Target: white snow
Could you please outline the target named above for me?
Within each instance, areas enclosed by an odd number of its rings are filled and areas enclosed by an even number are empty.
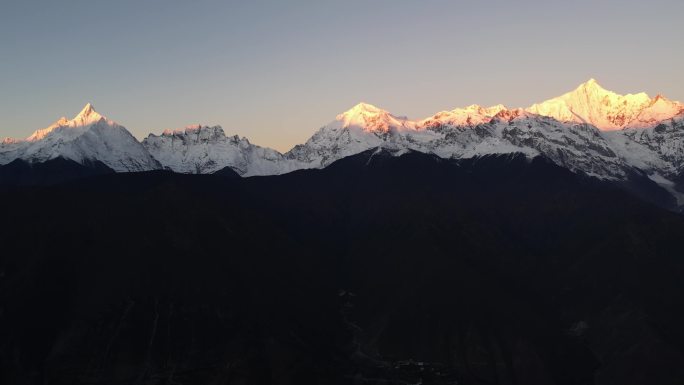
[[[97,160],[102,162],[117,172],[143,171],[159,168],[159,165],[136,139],[123,127],[97,113],[91,105],[87,104],[77,116],[70,120],[61,118],[50,126],[36,131],[24,141],[4,141],[0,148],[0,164],[5,164],[18,158],[31,162],[42,162],[59,157],[73,160],[80,163]]]
[[[320,168],[342,158],[375,148],[386,148],[397,154],[410,150],[434,154],[444,158],[466,158],[492,154],[522,153],[530,157],[541,155],[570,170],[609,180],[622,180],[635,168],[645,172],[665,187],[672,185],[666,183],[684,171],[684,104],[669,100],[660,95],[651,99],[644,93],[620,95],[602,88],[595,80],[591,79],[571,92],[527,108],[509,109],[502,105],[487,107],[474,105],[438,113],[421,121],[399,116],[367,103],[361,103],[338,115],[335,120],[319,129],[304,143],[283,154],[273,149],[257,146],[244,137],[227,136],[220,126],[190,126],[180,130],[166,130],[160,135],[151,134],[140,143],[123,127],[97,113],[89,103],[71,120],[63,118],[23,140],[5,139],[0,145],[0,165],[17,158],[38,162],[60,156],[79,161],[100,160],[117,171],[142,171],[161,167],[184,173],[212,173],[229,166],[243,176],[280,174],[303,168]]]
[[[226,136],[220,125],[212,127],[197,125],[188,127],[184,130],[166,130],[159,136],[151,134],[143,140],[142,144],[154,158],[158,160],[164,167],[180,173],[213,173],[226,167],[230,167],[243,176],[280,174],[300,168],[297,162],[286,159],[277,151],[269,148],[265,148],[251,144],[245,137],[241,138],[237,136]]]
[[[573,91],[530,107],[526,111],[536,114],[553,118],[563,122],[588,123],[602,130],[617,130],[627,127],[636,127],[643,128],[650,127],[660,121],[671,118],[684,110],[684,104],[670,101],[660,96],[652,99],[645,93],[622,95],[606,90],[598,84],[597,80],[591,79]]]

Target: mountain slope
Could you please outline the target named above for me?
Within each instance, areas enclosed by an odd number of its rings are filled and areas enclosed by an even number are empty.
[[[159,136],[151,134],[142,141],[142,145],[166,168],[182,173],[193,173],[204,174],[213,173],[226,167],[230,167],[243,176],[279,174],[290,171],[296,168],[296,164],[287,160],[277,151],[269,148],[265,148],[251,144],[246,138],[240,138],[236,135],[231,137],[226,136],[220,125],[212,127],[197,125],[188,127],[184,130],[166,131]]]
[[[86,161],[82,164],[72,160],[59,157],[38,163],[31,163],[20,159],[16,159],[8,164],[0,165],[0,186],[40,186],[57,184],[72,180],[99,175],[113,173],[114,171],[103,163],[98,161],[92,162]]]
[[[155,161],[138,141],[122,126],[96,112],[91,105],[87,104],[77,116],[70,120],[62,118],[46,128],[38,130],[25,140],[5,140],[0,146],[0,162],[4,164],[16,159],[21,159],[31,163],[39,163],[60,157],[84,164],[91,162],[100,161],[110,168],[118,172],[146,171],[159,168],[159,164]]]
[[[652,99],[643,93],[623,96],[604,89],[592,79],[571,92],[525,109],[508,109],[502,105],[483,107],[475,105],[441,112],[429,118],[416,121],[395,115],[366,103],[361,103],[336,117],[334,121],[318,130],[309,140],[285,153],[251,144],[246,138],[227,137],[221,127],[191,126],[184,130],[166,131],[160,136],[150,134],[142,143],[146,150],[167,169],[183,173],[212,173],[229,166],[243,176],[283,174],[299,169],[324,167],[339,159],[378,147],[396,150],[412,150],[435,154],[444,158],[466,158],[505,153],[523,153],[533,156],[540,154],[571,170],[604,179],[624,182],[633,175],[643,173],[682,200],[670,187],[682,172],[680,127],[684,118],[684,105],[659,96]],[[25,144],[8,141],[0,149],[1,160]],[[53,129],[49,128],[33,135],[38,138]],[[55,126],[66,125],[66,121]]]
[[[285,154],[285,157],[293,161],[306,164],[311,168],[324,167],[337,160],[379,146],[402,146],[395,141],[403,141],[400,132],[415,131],[414,123],[405,118],[397,117],[382,109],[366,103],[361,103],[338,115],[334,121],[319,129],[306,143],[296,146]]]
[[[111,175],[35,190],[0,193],[2,201],[11,203],[0,218],[0,306],[0,328],[13,332],[0,334],[0,383],[138,384],[179,383],[271,384],[518,384],[537,385],[678,384],[684,374],[684,352],[681,238],[684,228],[682,217],[645,204],[606,183],[572,173],[541,157],[513,154],[453,160],[410,151],[401,156],[381,150],[366,152],[335,162],[323,170],[302,170],[281,176],[238,178],[156,172]],[[36,222],[49,231],[36,232]]]
[[[465,110],[457,110],[418,122],[402,122],[402,126],[394,126],[385,120],[379,127],[345,124],[345,120],[340,119],[322,128],[303,145],[296,146],[285,155],[291,159],[317,167],[323,167],[344,157],[377,147],[411,150],[435,154],[444,158],[468,158],[492,154],[525,153],[531,156],[542,154],[552,159],[562,166],[591,175],[607,178],[620,178],[624,176],[626,165],[617,157],[599,131],[592,126],[563,123],[519,110],[506,110],[501,107],[487,109],[472,106]],[[384,112],[377,117],[392,116]]]
[[[572,171],[625,185],[637,183],[640,191],[651,180],[684,206],[684,194],[677,188],[684,164],[684,105],[659,95],[652,99],[645,94],[619,95],[605,89],[592,79],[571,92],[525,109],[509,109],[502,105],[483,107],[475,105],[441,112],[422,120],[411,120],[366,103],[361,103],[336,117],[334,121],[318,130],[310,139],[283,154],[275,150],[254,145],[244,138],[226,136],[221,127],[191,126],[184,130],[166,131],[160,135],[151,134],[140,144],[122,127],[96,113],[89,104],[74,120],[63,118],[48,128],[37,131],[26,140],[4,140],[0,146],[0,165],[19,158],[34,163],[60,157],[80,162],[99,160],[116,171],[139,171],[162,167],[181,173],[212,173],[229,167],[242,176],[283,174],[300,169],[325,167],[342,158],[380,147],[401,153],[410,150],[433,154],[446,159],[462,159],[497,154],[523,153],[530,157],[541,155]]]
[[[605,131],[617,130],[629,127],[647,128],[652,127],[665,120],[670,119],[684,112],[684,105],[678,102],[671,101],[659,95],[652,99],[645,93],[622,95],[606,90],[597,83],[593,78],[576,89],[559,97],[531,106],[527,111],[536,114],[553,118],[562,122],[587,123]]]
[[[284,156],[290,159],[314,167],[322,167],[347,156],[378,147],[396,150],[412,150],[435,154],[444,158],[472,158],[490,154],[523,153],[533,156],[541,154],[572,171],[629,185],[636,179],[650,178],[683,204],[684,196],[673,188],[674,180],[684,171],[682,133],[684,129],[684,105],[659,96],[652,99],[644,94],[622,96],[605,90],[593,79],[562,96],[526,109],[508,109],[501,105],[486,108],[476,105],[439,113],[429,118],[417,121],[397,117],[379,108],[363,103],[338,116],[334,122],[320,129],[306,143],[296,146]]]

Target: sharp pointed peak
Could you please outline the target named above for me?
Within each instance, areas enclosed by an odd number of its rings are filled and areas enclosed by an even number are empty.
[[[96,112],[92,104],[88,102],[83,108],[69,123],[70,126],[83,126],[95,123],[99,121],[105,117]]]
[[[81,111],[73,119],[69,120],[65,117],[62,117],[46,128],[35,131],[32,135],[27,138],[28,141],[34,141],[42,139],[55,130],[62,127],[67,127],[71,128],[82,127],[97,123],[105,118],[94,110],[92,104],[87,103]],[[113,122],[107,121],[111,125],[115,124]]]
[[[82,109],[79,113],[74,119],[88,117],[95,114],[99,115],[95,110],[94,106],[90,103],[87,103]]]
[[[604,89],[595,78],[590,78],[590,79],[583,83],[579,85],[577,89],[595,89],[604,90]]]

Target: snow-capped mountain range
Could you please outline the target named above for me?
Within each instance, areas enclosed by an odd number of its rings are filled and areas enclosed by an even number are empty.
[[[142,141],[142,145],[165,167],[179,173],[212,173],[229,166],[241,175],[266,175],[279,174],[307,166],[297,162],[289,161],[280,153],[273,149],[261,147],[250,143],[248,139],[237,136],[227,136],[220,126],[212,127],[197,125],[187,127],[183,130],[166,130],[159,136],[151,134]]]
[[[622,96],[605,90],[593,79],[564,95],[525,109],[509,109],[501,105],[486,108],[476,105],[438,113],[426,119],[415,121],[396,116],[370,105],[362,103],[337,117],[335,121],[319,130],[304,144],[296,146],[284,155],[288,158],[317,167],[323,167],[340,158],[374,147],[409,149],[438,155],[445,158],[464,158],[492,154],[519,152],[532,156],[543,155],[564,167],[604,179],[621,180],[636,169],[642,171],[660,181],[678,176],[684,170],[684,104],[658,96],[651,98],[644,94]]]
[[[608,180],[623,181],[636,172],[647,176],[675,195],[674,182],[684,171],[684,104],[669,100],[660,95],[652,98],[643,93],[619,95],[603,88],[592,78],[571,92],[527,108],[509,109],[502,105],[483,107],[475,105],[441,112],[423,120],[410,120],[365,103],[358,104],[318,130],[306,143],[298,145],[283,154],[275,150],[254,145],[245,138],[226,135],[220,126],[190,126],[183,130],[166,131],[159,135],[151,134],[140,143],[123,127],[95,112],[91,105],[87,105],[73,120],[61,119],[49,127],[37,131],[25,140],[5,139],[0,146],[0,165],[18,158],[31,162],[40,162],[60,156],[80,162],[99,160],[116,171],[140,171],[163,168],[183,173],[212,173],[228,166],[244,176],[280,174],[303,168],[322,168],[341,158],[378,147],[394,150],[398,153],[409,150],[432,153],[445,158],[467,158],[491,154],[524,153],[531,157],[541,155],[570,170]]]
[[[80,163],[91,161],[100,161],[115,171],[120,172],[145,171],[162,167],[126,128],[97,113],[91,105],[87,104],[77,116],[70,120],[63,117],[46,128],[37,130],[30,136],[24,140],[5,138],[0,146],[0,164],[8,163],[16,159],[22,159],[34,163],[39,163],[59,157],[73,160]]]

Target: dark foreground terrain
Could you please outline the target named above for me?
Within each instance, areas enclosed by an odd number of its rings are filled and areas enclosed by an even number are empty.
[[[222,175],[194,176],[161,172],[99,175],[44,187],[5,187],[0,194],[0,384],[447,384],[684,384],[684,218],[646,203],[616,188],[577,176],[540,158],[505,156],[455,162],[413,152],[400,157],[368,152],[339,161],[324,170],[300,171],[282,176],[241,179],[227,169]]]

